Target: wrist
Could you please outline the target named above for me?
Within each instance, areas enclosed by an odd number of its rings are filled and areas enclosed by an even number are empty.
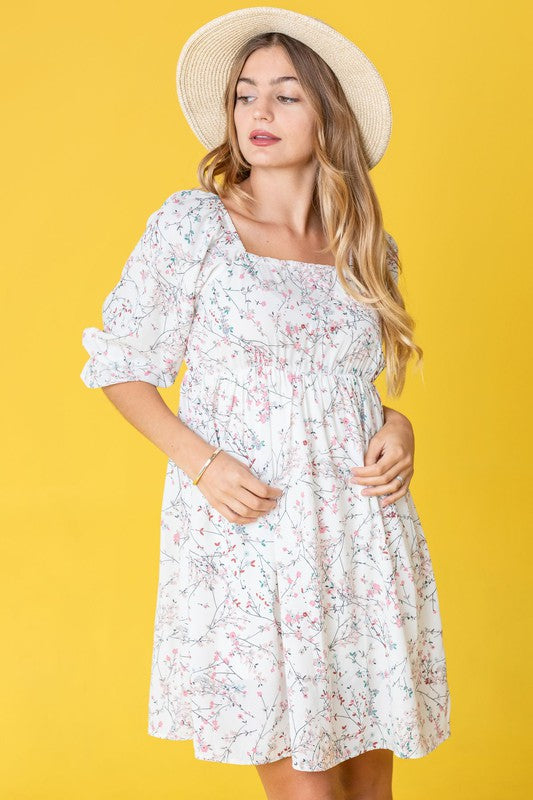
[[[180,429],[178,435],[174,438],[172,450],[169,454],[172,459],[181,470],[192,480],[196,479],[199,473],[206,461],[217,447],[217,445],[206,440],[200,435],[190,428],[178,418],[179,427]]]
[[[400,412],[394,409],[389,407],[383,406],[384,422],[386,424],[393,424],[406,425],[411,428],[411,424],[408,418]]]
[[[200,479],[203,475],[205,471],[209,466],[217,455],[222,452],[222,448],[218,445],[211,453],[202,466],[200,470],[197,474],[195,478],[193,478],[193,485],[197,485]]]

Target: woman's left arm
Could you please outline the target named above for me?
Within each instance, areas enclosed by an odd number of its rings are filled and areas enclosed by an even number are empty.
[[[351,469],[353,476],[349,482],[363,485],[362,494],[366,496],[377,495],[388,495],[379,501],[383,508],[406,494],[411,479],[414,472],[414,431],[408,418],[394,409],[383,406],[384,416],[384,424],[371,439],[365,457],[363,467],[355,467]],[[395,476],[402,476],[402,484],[397,480]]]

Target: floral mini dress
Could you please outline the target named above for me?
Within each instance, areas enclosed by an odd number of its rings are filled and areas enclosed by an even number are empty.
[[[345,293],[334,266],[254,255],[246,251],[219,195],[196,188],[174,192],[150,217],[114,288],[103,302],[103,327],[83,330],[83,344],[90,356],[80,376],[90,389],[133,380],[169,388],[185,360],[187,367],[180,389],[179,418],[203,439],[245,463],[258,478],[283,490],[275,508],[247,525],[232,523],[214,509],[188,475],[169,459],[164,483],[160,535],[160,559],[148,708],[148,733],[158,738],[193,741],[196,758],[232,764],[262,764],[290,756],[296,770],[320,771],[370,749],[389,748],[401,759],[426,755],[450,736],[450,701],[437,587],[427,543],[410,491],[384,509],[376,496],[361,495],[364,486],[350,483],[350,468],[362,465],[370,440],[384,423],[382,402],[373,382],[385,367],[378,312]],[[397,245],[389,233],[389,268],[397,281]]]

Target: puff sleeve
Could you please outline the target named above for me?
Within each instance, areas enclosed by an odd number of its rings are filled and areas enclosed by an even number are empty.
[[[386,237],[388,245],[387,261],[387,265],[395,283],[398,284],[399,269],[398,264],[398,246],[395,240],[390,233],[386,232]]]
[[[148,218],[144,232],[126,262],[118,282],[104,300],[102,311],[103,328],[90,327],[83,329],[82,342],[90,357],[84,366],[80,376],[87,387],[93,388],[131,381],[144,381],[159,387],[169,387],[175,380],[185,354],[187,341],[194,314],[195,299],[194,280],[197,265],[187,255],[184,246],[183,224],[180,224],[180,207],[172,195]]]

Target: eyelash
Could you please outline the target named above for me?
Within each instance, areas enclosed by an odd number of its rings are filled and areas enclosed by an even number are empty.
[[[293,102],[291,103],[287,103],[290,104],[295,103],[300,101],[296,98],[294,98],[283,96],[277,96],[280,97],[284,100],[289,100]],[[249,95],[247,96],[237,96],[237,100],[245,100],[249,97],[252,97]]]

